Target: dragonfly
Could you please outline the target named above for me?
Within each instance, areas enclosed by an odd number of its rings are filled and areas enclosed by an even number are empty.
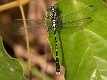
[[[56,6],[50,6],[48,9],[48,13],[46,19],[47,17],[46,24],[47,25],[40,24],[44,22],[42,21],[36,21],[32,19],[26,19],[27,27],[29,35],[30,35],[31,32],[33,32],[38,35],[38,34],[37,32],[40,30],[42,30],[46,29],[48,33],[54,36],[55,46],[56,58],[55,62],[56,60],[56,74],[60,74],[60,66],[58,54],[58,44],[56,32],[57,34],[57,32],[61,34],[71,34],[75,32],[76,31],[81,29],[93,22],[93,18],[92,20],[91,15],[97,10],[94,7],[94,5],[91,5],[87,6],[84,8],[76,12],[71,13],[67,14],[66,14],[63,16],[62,17],[59,13],[59,8]],[[23,25],[23,19],[17,19],[13,21],[14,25],[14,26],[19,27],[22,25]],[[22,26],[21,28],[19,28],[13,32],[13,34],[18,35],[23,34],[24,32],[24,29]],[[79,15],[77,15],[81,13],[84,14],[82,17]],[[46,32],[41,33],[43,34],[39,34],[40,35],[42,35],[46,33]],[[22,34],[21,32],[22,32],[23,32]],[[32,37],[32,34],[31,35]]]

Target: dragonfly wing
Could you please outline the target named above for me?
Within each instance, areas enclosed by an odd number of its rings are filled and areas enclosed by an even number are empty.
[[[93,15],[95,13],[96,9],[94,6],[95,5],[89,5],[91,6],[82,7],[84,8],[80,9],[79,10],[72,13],[67,13],[64,15],[59,17],[60,21],[62,18],[62,21],[66,23],[67,22],[73,20],[75,20],[88,17]]]
[[[57,31],[59,31],[59,32],[64,34],[71,33],[72,33],[78,30],[82,29],[87,26],[92,22],[94,21],[89,17],[87,18],[85,18],[74,21],[69,22],[65,23],[64,23],[60,26],[59,24],[59,28],[58,26]]]
[[[26,20],[27,26],[27,28],[26,28],[28,32],[28,35],[31,36],[36,36],[46,34],[47,32],[46,26],[45,26],[43,21],[39,20],[35,21],[37,20],[29,20],[31,19],[27,20],[29,19]],[[23,20],[14,20],[12,23],[11,31],[12,30],[13,30],[12,33],[14,35],[23,35],[24,37],[25,33],[25,29],[23,24]],[[41,32],[41,33],[40,34],[40,32]]]

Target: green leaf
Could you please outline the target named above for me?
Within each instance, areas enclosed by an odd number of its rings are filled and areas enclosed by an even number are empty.
[[[23,70],[21,65],[19,61],[10,57],[4,49],[2,42],[1,36],[0,38],[0,80],[26,80],[28,79],[24,78],[23,74]]]
[[[69,32],[66,34],[63,29],[62,32],[58,32],[57,34],[58,46],[58,52],[60,60],[60,62],[65,68],[65,80],[107,80],[107,21],[107,16],[106,18],[107,12],[107,7],[105,3],[104,5],[104,2],[100,0],[60,0],[59,2],[55,4],[55,5],[59,7],[60,10],[59,13],[62,16],[67,15],[69,16],[63,17],[65,19],[61,19],[67,24],[67,22],[73,21],[77,21],[75,23],[71,23],[67,25],[65,25],[62,23],[60,27],[65,29],[68,28],[65,32]],[[54,38],[53,34],[49,34],[49,36],[48,38],[50,43],[54,58],[55,58],[55,45]],[[91,19],[89,20],[84,20],[88,18],[86,17],[91,17]],[[93,5],[93,7],[88,7],[91,5]],[[81,24],[85,24],[81,26],[80,26]],[[90,21],[95,20],[92,22]],[[62,26],[64,27],[61,27]]]

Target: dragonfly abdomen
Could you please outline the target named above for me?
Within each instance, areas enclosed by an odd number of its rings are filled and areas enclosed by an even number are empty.
[[[57,10],[58,10],[55,6],[51,6],[49,10],[50,12],[50,19],[51,23],[50,21],[51,25],[51,26],[54,30],[54,37],[55,41],[56,53],[56,74],[60,74],[60,67],[59,62],[58,51],[58,47],[56,34],[56,30],[58,21]]]

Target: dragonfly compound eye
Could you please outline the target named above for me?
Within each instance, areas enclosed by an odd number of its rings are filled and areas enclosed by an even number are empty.
[[[48,11],[52,11],[53,6],[51,6],[46,10]]]
[[[58,7],[56,6],[54,6],[55,11],[58,11]]]

